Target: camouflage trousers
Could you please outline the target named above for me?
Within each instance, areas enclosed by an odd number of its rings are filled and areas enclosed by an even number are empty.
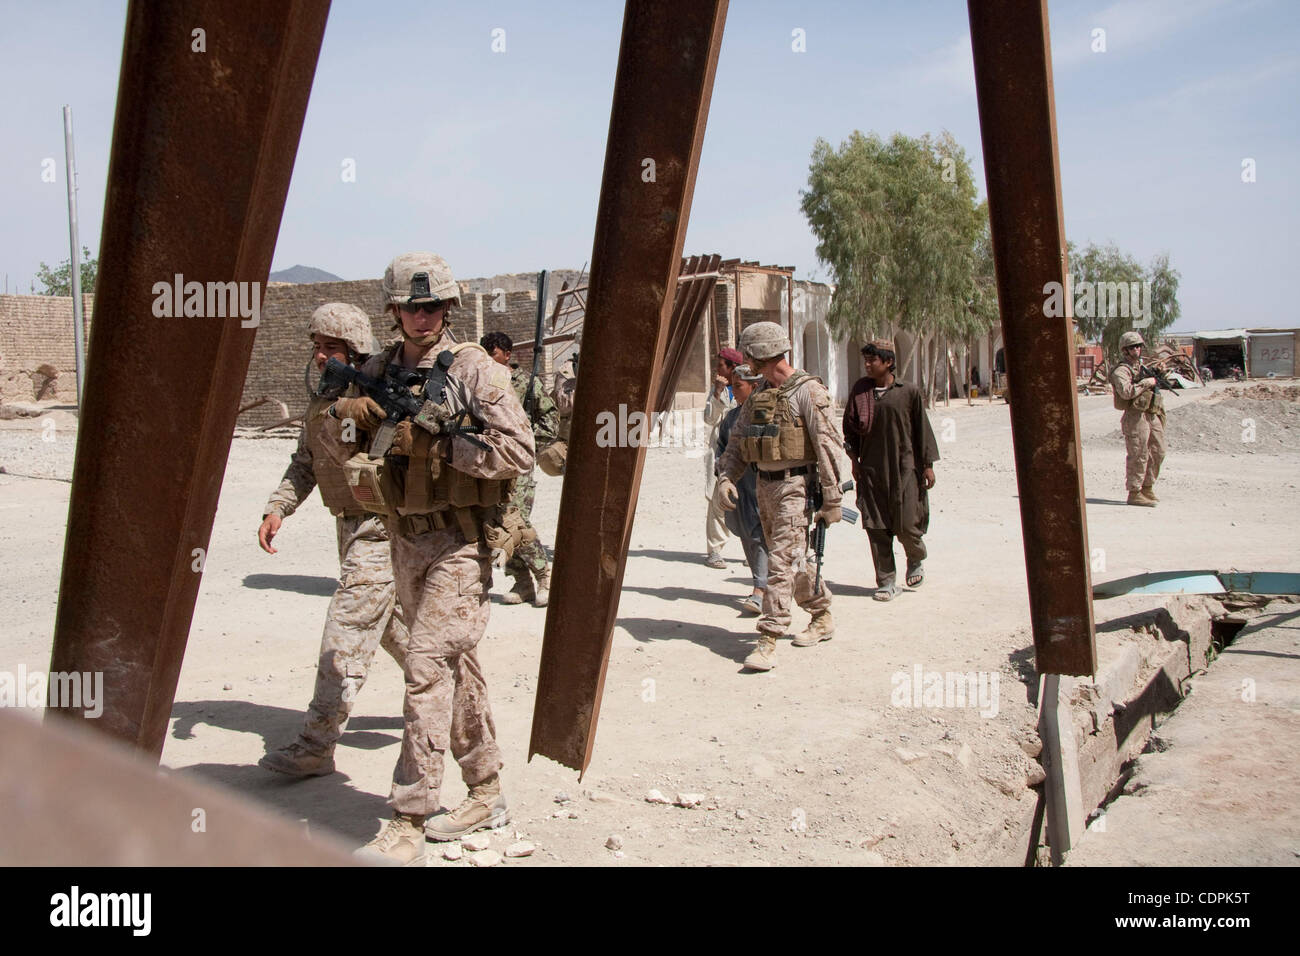
[[[1161,416],[1153,413],[1129,409],[1122,414],[1121,431],[1124,436],[1127,450],[1126,467],[1126,490],[1131,493],[1153,485],[1158,478],[1166,450],[1164,438],[1164,422]]]
[[[771,481],[763,478],[761,470],[756,484],[759,515],[768,551],[767,586],[763,599],[762,614],[756,624],[757,630],[780,637],[786,633],[791,623],[791,599],[811,614],[830,608],[832,595],[823,576],[818,593],[814,593],[813,586],[816,574],[815,557],[809,553],[808,483],[816,477],[797,476]]]
[[[506,564],[504,573],[520,582],[528,582],[530,573],[533,578],[538,578],[547,571],[548,563],[545,547],[539,536],[537,540],[528,542],[520,546]],[[517,477],[510,503],[518,508],[527,527],[531,527],[531,510],[534,504],[536,483],[532,471]]]
[[[376,647],[383,647],[401,666],[404,659],[408,631],[396,601],[387,531],[376,516],[336,517],[336,523],[340,568],[340,584],[331,599],[321,643],[315,689],[301,735],[306,747],[321,753],[331,753],[344,728],[357,695],[364,684]]]
[[[458,527],[392,537],[392,561],[400,602],[408,610],[410,633],[405,662],[404,734],[388,802],[396,812],[425,817],[439,811],[444,755],[449,748],[467,785],[472,786],[494,775],[502,766],[484,675],[474,651],[488,626],[491,568],[489,551],[478,542],[468,543]]]

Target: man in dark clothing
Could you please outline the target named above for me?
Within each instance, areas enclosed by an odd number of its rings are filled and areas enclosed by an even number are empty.
[[[928,556],[922,537],[928,529],[928,490],[936,483],[932,465],[939,457],[936,442],[917,387],[897,380],[894,374],[896,357],[892,340],[875,340],[862,349],[867,376],[859,380],[851,390],[843,419],[845,447],[852,462],[864,527],[868,533],[877,579],[876,600],[889,601],[898,593],[892,538],[898,537],[907,557],[906,584],[918,588],[924,580],[923,560]]]
[[[737,483],[738,505],[734,511],[723,511],[726,527],[740,539],[751,571],[753,585],[751,593],[740,600],[741,607],[748,613],[761,615],[763,597],[767,587],[768,556],[757,503],[757,469],[751,465]],[[763,377],[753,372],[750,366],[741,364],[731,373],[730,384],[736,403],[721,419],[715,451],[717,461],[725,454],[732,429],[744,404],[756,388],[763,384]]]

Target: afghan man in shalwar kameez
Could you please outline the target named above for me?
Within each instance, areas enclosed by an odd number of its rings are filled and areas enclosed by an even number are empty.
[[[891,340],[875,340],[862,349],[867,375],[855,384],[849,396],[843,422],[846,449],[852,462],[862,519],[869,538],[877,581],[876,600],[889,601],[898,593],[892,540],[897,536],[907,557],[906,584],[913,589],[924,581],[923,561],[928,555],[922,538],[928,529],[929,512],[927,490],[935,485],[933,464],[940,456],[918,387],[895,379],[896,354]]]

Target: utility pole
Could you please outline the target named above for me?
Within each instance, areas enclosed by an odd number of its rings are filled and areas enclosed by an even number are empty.
[[[80,408],[84,382],[85,357],[83,311],[80,270],[80,249],[77,217],[75,155],[73,136],[71,107],[64,105],[63,110],[65,133],[65,147],[71,253],[70,264],[70,280],[73,305],[73,315],[76,373],[77,403]]]

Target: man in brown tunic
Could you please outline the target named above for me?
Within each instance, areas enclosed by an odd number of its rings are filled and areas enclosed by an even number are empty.
[[[853,466],[863,524],[868,533],[877,579],[876,600],[890,601],[898,591],[892,538],[898,537],[907,557],[906,584],[918,588],[924,580],[923,560],[928,556],[922,537],[928,529],[928,489],[935,485],[933,462],[939,459],[936,441],[923,405],[921,393],[915,386],[897,380],[894,373],[896,354],[891,340],[875,340],[862,349],[867,375],[855,384],[849,395],[843,420],[845,446]]]

